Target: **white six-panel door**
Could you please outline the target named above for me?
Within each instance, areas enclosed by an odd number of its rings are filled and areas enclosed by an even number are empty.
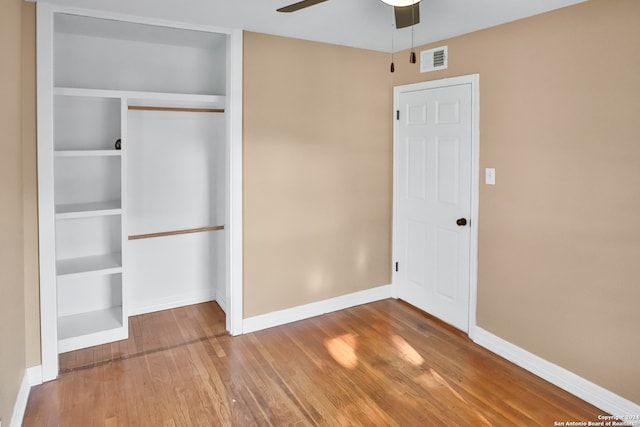
[[[470,263],[472,205],[472,85],[467,83],[426,89],[397,91],[397,118],[395,135],[394,254],[396,268],[394,283],[400,298],[467,333],[469,325]]]

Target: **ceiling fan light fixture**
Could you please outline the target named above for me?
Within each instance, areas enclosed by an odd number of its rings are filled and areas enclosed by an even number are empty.
[[[419,2],[421,0],[380,0],[387,4],[396,7],[405,7],[413,5]]]

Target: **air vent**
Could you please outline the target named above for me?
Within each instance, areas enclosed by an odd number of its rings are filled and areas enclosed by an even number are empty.
[[[444,46],[428,50],[421,51],[420,56],[420,70],[422,73],[445,69],[447,68],[448,64],[448,47]]]

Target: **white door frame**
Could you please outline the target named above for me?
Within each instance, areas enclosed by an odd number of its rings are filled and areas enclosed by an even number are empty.
[[[225,34],[229,35],[228,50],[227,112],[228,110],[226,161],[228,180],[226,184],[226,255],[226,326],[231,335],[243,334],[243,230],[242,159],[243,137],[242,132],[243,100],[243,31],[239,29],[228,29],[154,19],[95,10],[60,6],[38,1],[37,6],[37,78],[38,180],[38,197],[40,292],[41,364],[42,381],[54,380],[58,374],[57,302],[55,254],[55,221],[53,193],[53,92],[54,86],[53,71],[53,18],[55,13],[63,13],[166,27]]]
[[[471,186],[470,250],[469,279],[469,320],[468,335],[472,340],[475,334],[476,324],[478,254],[478,227],[479,175],[480,171],[479,162],[479,74],[468,75],[399,86],[394,87],[394,112],[400,110],[399,101],[401,93],[465,84],[471,84],[472,98],[471,102],[472,114],[472,145]],[[398,135],[399,129],[399,121],[394,119],[393,134],[393,214],[396,218],[399,191],[398,186],[399,139]],[[392,267],[392,292],[395,299],[399,296],[395,262],[398,258],[399,248],[396,239],[397,231],[394,220],[393,226],[392,251],[393,260]]]

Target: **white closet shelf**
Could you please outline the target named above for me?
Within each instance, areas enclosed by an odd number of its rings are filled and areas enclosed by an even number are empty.
[[[113,149],[105,150],[94,150],[89,149],[85,150],[55,150],[55,157],[90,157],[92,156],[97,157],[118,156],[122,156],[122,151]]]
[[[58,276],[66,276],[92,274],[99,274],[103,275],[121,273],[122,271],[121,253],[112,253],[101,255],[59,260],[56,263]]]
[[[128,331],[123,326],[122,306],[114,306],[106,309],[58,317],[58,352],[62,353],[127,338]]]
[[[128,105],[137,106],[170,107],[195,108],[224,108],[226,103],[226,96],[222,95],[207,95],[191,94],[171,93],[115,90],[58,87],[54,88],[54,95],[67,96],[103,98],[119,98],[126,99]]]
[[[68,204],[56,205],[56,219],[65,219],[82,218],[100,216],[122,214],[121,203],[118,199],[118,201],[94,202],[90,203]]]
[[[79,97],[107,98],[122,98],[123,91],[114,90],[92,89],[79,88],[65,87],[54,87],[53,91],[54,95],[64,96]]]

